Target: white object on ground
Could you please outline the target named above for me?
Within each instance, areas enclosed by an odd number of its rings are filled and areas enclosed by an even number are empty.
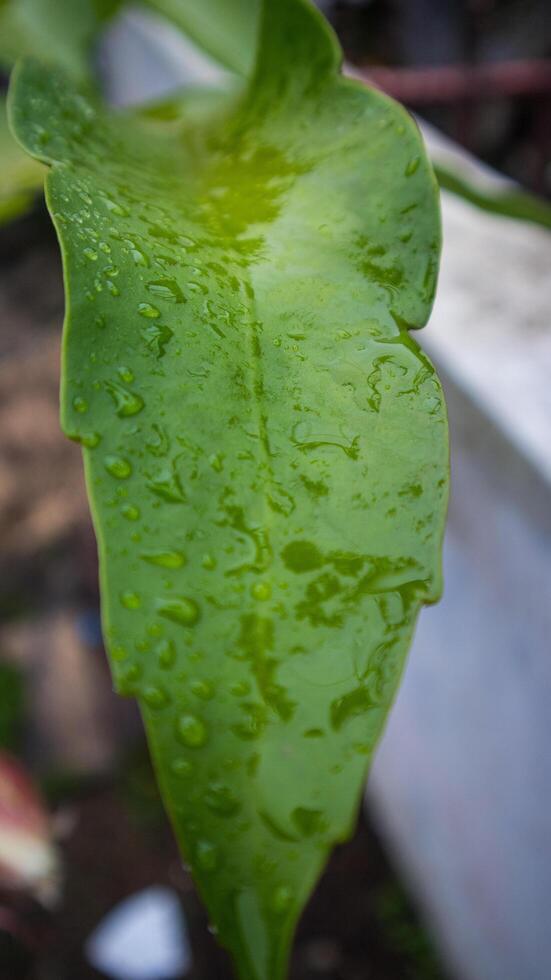
[[[192,960],[191,951],[182,909],[174,891],[165,887],[153,886],[132,896],[118,904],[101,922],[86,943],[86,955],[92,966],[113,980],[175,980],[184,976],[190,969]]]
[[[367,795],[381,827],[438,937],[454,975],[463,980],[548,980],[551,975],[551,930],[548,925],[551,890],[551,656],[551,385],[551,234],[536,226],[482,211],[447,192],[442,193],[444,244],[439,290],[430,325],[416,337],[432,357],[443,380],[449,407],[452,453],[452,495],[444,559],[445,596],[439,605],[422,613],[402,685],[372,771]]]

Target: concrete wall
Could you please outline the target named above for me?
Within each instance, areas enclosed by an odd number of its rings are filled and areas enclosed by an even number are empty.
[[[457,976],[469,980],[548,980],[551,975],[551,597],[551,339],[550,304],[551,236],[540,229],[486,214],[455,198],[443,197],[445,242],[440,291],[424,344],[440,370],[448,398],[452,447],[452,495],[445,551],[445,596],[439,605],[422,613],[403,683],[370,779],[368,798],[382,830],[420,898]]]

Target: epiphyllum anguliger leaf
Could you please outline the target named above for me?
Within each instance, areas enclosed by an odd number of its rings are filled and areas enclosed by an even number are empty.
[[[292,930],[331,848],[351,830],[367,767],[397,687],[419,606],[439,597],[441,544],[447,491],[447,430],[442,394],[432,367],[407,330],[425,323],[434,293],[440,238],[436,188],[415,123],[386,97],[338,76],[339,49],[323,20],[305,0],[264,3],[258,67],[244,103],[191,130],[182,122],[111,113],[58,76],[32,62],[18,69],[12,93],[12,120],[21,143],[51,166],[46,191],[64,254],[68,301],[63,354],[62,414],[65,431],[81,441],[100,552],[104,629],[117,688],[139,698],[165,801],[220,938],[232,950],[242,979],[275,980],[284,976]],[[47,114],[51,139],[45,146],[40,128]]]

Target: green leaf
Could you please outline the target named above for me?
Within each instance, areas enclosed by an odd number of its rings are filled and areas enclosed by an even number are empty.
[[[31,206],[37,192],[42,186],[44,178],[44,167],[28,156],[14,140],[8,127],[5,102],[0,99],[0,225],[24,214]]]
[[[0,0],[0,64],[11,67],[20,56],[33,56],[57,65],[79,79],[91,80],[90,49],[103,25],[119,10],[130,5],[128,0],[62,0]],[[222,64],[241,75],[249,76],[253,71],[256,54],[259,25],[260,0],[206,0],[199,4],[194,0],[143,0],[143,4],[170,21],[205,51]]]
[[[20,56],[34,55],[61,67],[77,79],[90,80],[90,47],[106,18],[112,15],[121,0],[54,0],[0,0],[0,65],[11,67]],[[37,193],[43,186],[44,170],[27,156],[14,141],[7,126],[5,103],[0,99],[0,225],[22,215],[31,208]],[[44,133],[47,134],[47,122],[43,120]]]
[[[525,191],[511,182],[511,186],[501,190],[479,187],[460,172],[436,163],[435,171],[440,187],[464,199],[484,211],[526,222],[540,225],[546,228],[551,228],[551,205],[544,199]]]
[[[10,67],[20,56],[35,56],[62,68],[78,79],[90,79],[89,51],[91,42],[95,39],[100,26],[122,4],[120,0],[33,0],[3,0],[0,4],[0,62]]]
[[[199,3],[195,0],[145,0],[148,6],[162,14],[194,41],[199,46],[222,64],[241,75],[250,76],[254,68],[256,53],[260,11],[260,0],[205,0]]]
[[[186,112],[149,117],[110,112],[62,76],[30,61],[17,69],[11,95],[12,125],[27,150],[51,165],[46,195],[61,241],[68,291],[63,353],[62,418],[65,431],[83,444],[87,480],[99,545],[104,629],[117,689],[140,700],[162,792],[180,842],[223,943],[232,950],[241,980],[278,980],[285,975],[289,945],[299,916],[332,847],[351,831],[368,765],[397,688],[418,609],[440,593],[440,552],[447,496],[447,428],[442,394],[433,367],[407,331],[425,323],[433,300],[440,244],[437,191],[417,128],[405,111],[382,95],[338,76],[339,49],[324,20],[305,0],[264,2],[258,68],[244,102],[206,103],[190,125]],[[51,137],[45,145],[40,126],[47,115]]]
[[[61,67],[77,79],[92,82],[90,50],[106,21],[125,5],[124,0],[65,0],[0,0],[0,64],[10,68],[19,57],[31,55]],[[240,74],[250,75],[254,63],[258,25],[258,0],[213,0],[197,5],[196,0],[145,0],[146,4],[180,28],[200,46],[223,64]],[[5,121],[5,104],[0,100],[0,225],[24,214],[32,205],[36,194],[43,186],[43,169],[28,159],[14,143]]]

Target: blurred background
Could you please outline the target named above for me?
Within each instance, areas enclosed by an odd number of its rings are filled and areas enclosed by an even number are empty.
[[[344,44],[346,70],[382,87],[416,113],[441,183],[445,243],[438,297],[430,324],[418,338],[434,360],[445,385],[451,426],[453,491],[445,553],[446,594],[438,607],[423,612],[401,692],[378,753],[355,839],[337,850],[299,927],[291,980],[548,980],[551,975],[551,398],[551,4],[544,0],[330,0],[320,4]],[[230,980],[230,966],[216,945],[161,808],[135,704],[114,696],[100,634],[95,544],[85,497],[79,448],[62,437],[58,422],[59,351],[64,293],[57,244],[36,184],[36,171],[4,140],[0,126],[0,911],[0,980],[179,980]],[[109,24],[96,55],[108,96],[118,104],[135,101],[214,71],[192,48],[179,46],[168,28],[135,6]]]
[[[347,57],[355,65],[363,67],[388,91],[484,161],[538,193],[550,194],[551,176],[549,168],[551,129],[551,68],[549,62],[551,31],[551,5],[545,0],[357,0],[328,1],[321,4],[340,37]]]

